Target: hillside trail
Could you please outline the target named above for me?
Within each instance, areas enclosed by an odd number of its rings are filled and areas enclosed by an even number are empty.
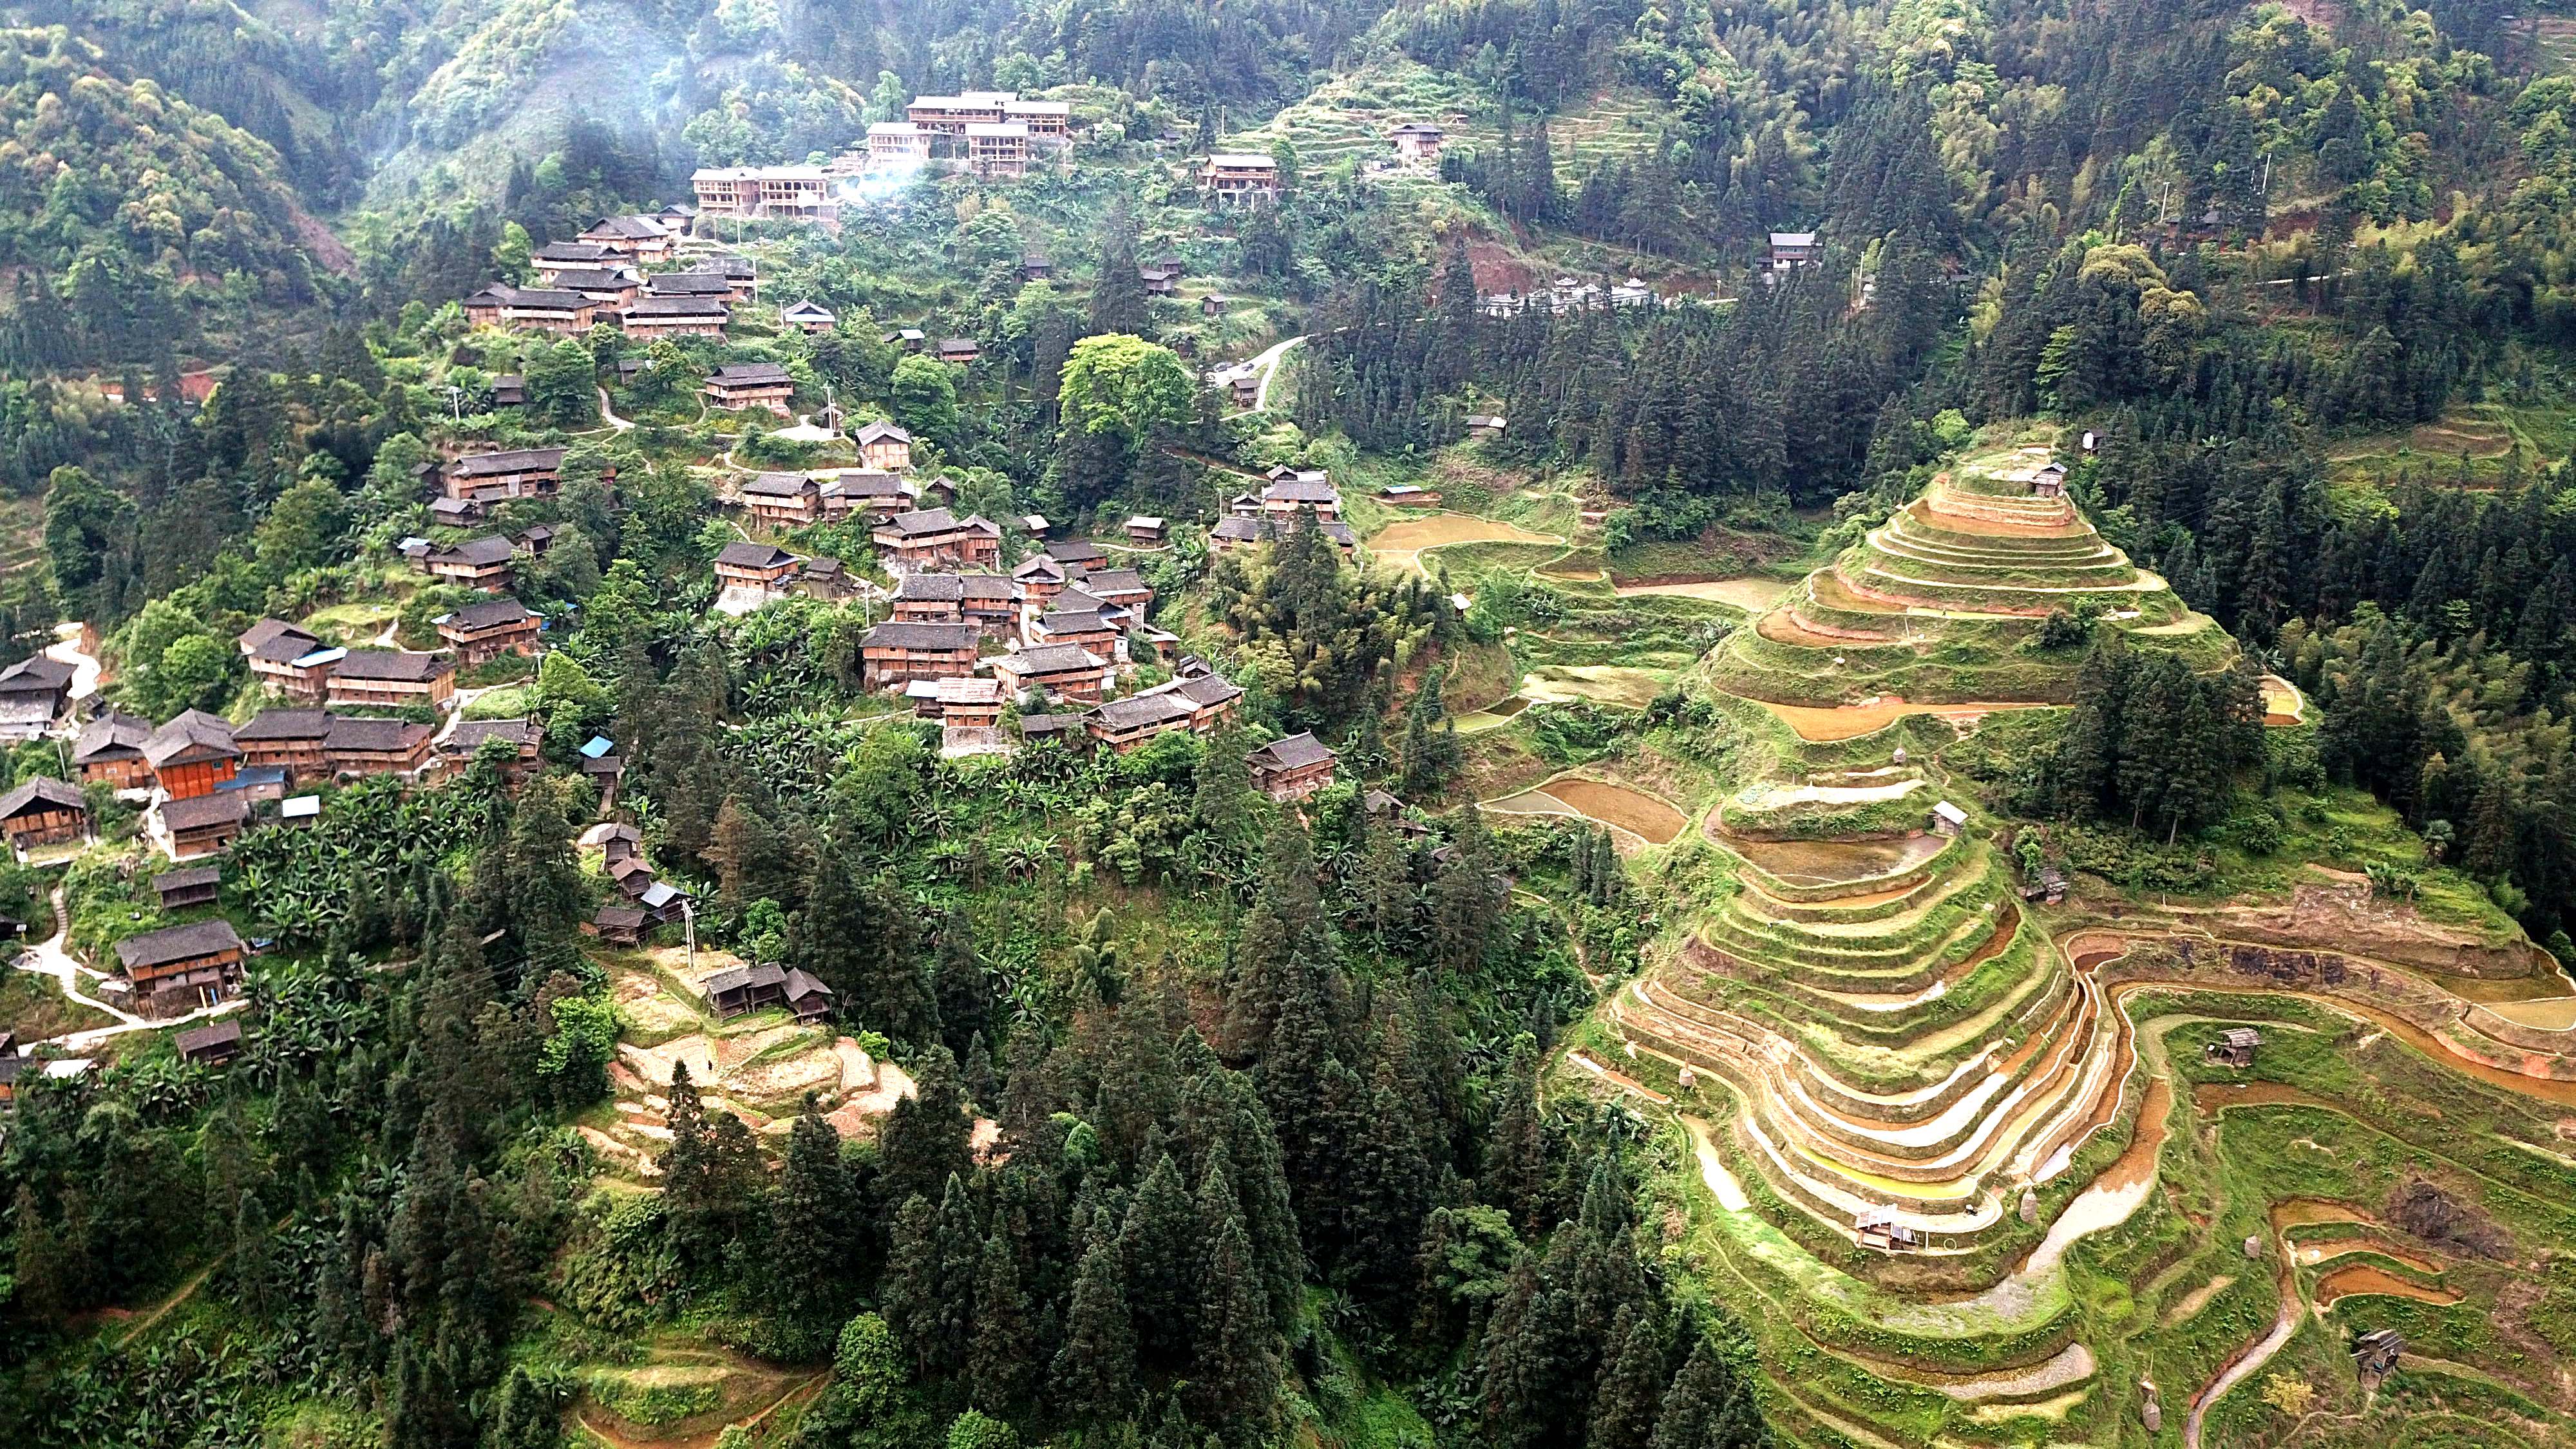
[[[83,979],[104,980],[104,974],[78,962],[67,951],[68,920],[63,890],[58,886],[51,894],[50,903],[57,929],[45,940],[30,945],[11,963],[19,970],[52,978],[67,999],[112,1017],[117,1024],[71,1032],[25,1046],[56,1046],[75,1053],[117,1036],[137,1031],[177,1026],[237,1010],[241,1004],[237,998],[169,1020],[148,1019],[99,999],[82,988]]]

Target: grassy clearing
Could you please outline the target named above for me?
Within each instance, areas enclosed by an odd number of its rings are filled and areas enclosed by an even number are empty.
[[[67,1033],[114,1025],[114,1017],[66,997],[52,977],[0,965],[0,1030],[14,1034],[21,1042],[31,1042]]]

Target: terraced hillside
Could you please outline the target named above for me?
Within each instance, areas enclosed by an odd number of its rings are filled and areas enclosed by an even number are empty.
[[[2233,657],[2234,645],[2212,620],[2185,607],[2160,577],[2131,563],[2064,498],[2034,496],[2031,481],[2049,459],[2045,447],[2031,447],[1960,464],[1735,637],[1713,662],[1718,686],[1743,697],[1790,705],[1840,704],[1876,694],[1923,702],[2063,702],[2071,688],[2081,649],[2036,651],[2033,642],[2051,614],[2106,618],[2120,625],[2138,646],[2182,652],[2200,668],[2215,669]]]
[[[2031,900],[1991,821],[1941,765],[1942,748],[1997,708],[2060,699],[2077,661],[2024,647],[2051,606],[2090,596],[2137,647],[2183,648],[2209,669],[2233,660],[2233,643],[2029,480],[2044,455],[2017,453],[1958,469],[1714,650],[1696,681],[1758,743],[1746,778],[1665,859],[1682,888],[1662,950],[1606,1007],[1598,1044],[1624,1050],[1635,1089],[1676,1118],[1667,1145],[1682,1259],[1746,1315],[1789,1437],[1813,1445],[2576,1443],[2576,1270],[2551,1267],[2576,1237],[2576,1160],[2554,1145],[2576,1090],[2576,1043],[2471,1003],[2572,991],[2530,943],[2444,946],[2354,882],[2324,876],[2290,920],[2334,920],[2332,939],[2284,939],[2279,912],[2239,902],[2175,911],[2107,895]],[[2398,1327],[2412,1355],[2384,1385],[2357,1379],[2347,1340],[2370,1327]],[[2205,1058],[2220,1031],[2246,1024],[2265,1039],[2250,1068]]]

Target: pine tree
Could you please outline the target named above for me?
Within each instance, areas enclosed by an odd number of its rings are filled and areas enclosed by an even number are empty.
[[[860,1245],[855,1229],[863,1211],[856,1187],[842,1158],[839,1134],[822,1115],[813,1094],[808,1094],[790,1133],[772,1205],[772,1247],[769,1257],[780,1307],[789,1317],[810,1321],[838,1321],[846,1307],[849,1284]]]
[[[1615,1347],[1603,1366],[1601,1379],[1595,1390],[1585,1449],[1650,1449],[1668,1376],[1665,1351],[1652,1317],[1634,1306],[1624,1307],[1610,1337]]]
[[[1196,1201],[1200,1253],[1194,1276],[1195,1295],[1190,1333],[1193,1349],[1189,1375],[1202,1421],[1235,1425],[1239,1437],[1266,1443],[1282,1378],[1280,1341],[1234,1189],[1220,1163],[1212,1163],[1202,1179]]]
[[[1098,276],[1092,293],[1090,327],[1092,333],[1121,333],[1150,337],[1148,302],[1136,252],[1137,235],[1134,221],[1123,204],[1114,202],[1101,226]]]
[[[1695,1342],[1687,1360],[1664,1397],[1650,1449],[1757,1449],[1768,1441],[1757,1406],[1724,1355],[1705,1337]]]
[[[1052,1385],[1066,1416],[1076,1422],[1107,1424],[1123,1418],[1131,1410],[1136,1380],[1136,1348],[1116,1236],[1105,1223],[1095,1225],[1076,1272],[1064,1319],[1064,1340],[1053,1364]]]
[[[1036,1333],[1028,1297],[1022,1288],[1015,1256],[998,1227],[983,1243],[975,1288],[975,1324],[965,1377],[973,1405],[1005,1417],[1024,1411],[1036,1387],[1038,1364],[1035,1354]]]
[[[1174,1158],[1167,1152],[1157,1160],[1140,1185],[1119,1229],[1118,1247],[1126,1279],[1127,1304],[1136,1326],[1136,1352],[1140,1367],[1150,1373],[1175,1371],[1186,1363],[1192,1326],[1191,1305],[1196,1301],[1198,1254],[1207,1225],[1199,1220]]]

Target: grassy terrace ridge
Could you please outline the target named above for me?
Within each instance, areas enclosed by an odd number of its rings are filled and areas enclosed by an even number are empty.
[[[1776,1422],[1797,1445],[2260,1444],[2283,1442],[2293,1423],[2266,1395],[2274,1363],[2327,1386],[2297,1443],[2395,1445],[2477,1418],[2504,1444],[2565,1443],[2576,1431],[2576,1269],[2554,1266],[2576,1242],[2576,1156],[2559,1145],[2576,1086],[2516,1074],[2576,1068],[2556,1034],[2470,1010],[2455,987],[2504,1002],[2497,989],[2430,970],[2422,940],[2486,940],[2491,911],[2444,922],[2446,896],[2301,943],[2296,915],[2219,894],[2125,900],[2089,875],[2064,906],[2029,899],[1976,783],[2062,727],[2063,702],[2083,651],[2038,649],[2039,618],[2005,602],[2015,591],[2119,591],[2139,605],[2100,616],[2138,648],[2175,650],[2202,671],[2229,665],[2234,641],[2096,536],[2078,509],[2032,494],[2033,453],[2009,445],[1975,455],[1675,676],[1732,733],[1723,786],[1700,795],[1692,829],[1638,862],[1672,901],[1639,971],[1570,1042],[1652,1098],[1657,1195],[1672,1214],[1667,1260],[1746,1313]],[[2398,1375],[2370,1397],[2353,1378],[2346,1338],[2385,1325],[2413,1344]],[[2226,855],[2223,869],[2273,892],[2350,890],[2349,878]],[[2264,1035],[2251,1070],[2204,1061],[2202,1044],[2240,1023]],[[1918,566],[1922,601],[1890,599],[1877,565]],[[2360,827],[2291,830],[2308,862]],[[1963,806],[1965,826],[1945,838],[1929,814],[1939,800]],[[1859,1230],[1871,1220],[1920,1235],[1892,1248]],[[2361,807],[2323,800],[2300,816],[2343,822]],[[2162,1428],[2144,1427],[2140,1380],[2155,1383]],[[1624,1090],[1596,1074],[1566,1072],[1567,1089]],[[1525,709],[1479,740],[1525,736]],[[2289,971],[2289,991],[2247,977]]]

